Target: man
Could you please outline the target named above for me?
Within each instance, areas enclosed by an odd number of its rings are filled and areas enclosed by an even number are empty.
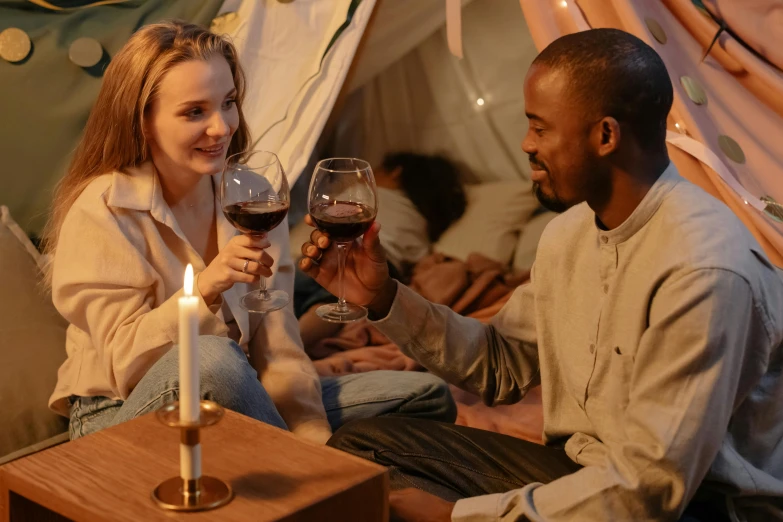
[[[352,250],[346,268],[346,298],[367,306],[375,325],[406,353],[448,381],[480,395],[487,404],[516,403],[532,386],[542,384],[545,447],[497,434],[434,422],[383,418],[350,424],[335,434],[329,444],[391,467],[392,512],[398,519],[422,521],[563,521],[730,520],[765,521],[783,518],[783,383],[781,379],[783,327],[783,283],[751,235],[725,206],[679,176],[667,156],[664,132],[674,93],[665,66],[656,53],[639,39],[618,30],[598,29],[562,37],[543,50],[530,69],[524,87],[530,127],[521,147],[529,154],[537,196],[545,206],[564,213],[551,222],[541,238],[531,282],[518,290],[488,326],[431,303],[388,278],[376,224]],[[328,289],[336,288],[335,255],[326,236],[314,231],[300,267]]]

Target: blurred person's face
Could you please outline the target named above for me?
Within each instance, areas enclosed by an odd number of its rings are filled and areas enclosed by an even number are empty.
[[[391,171],[386,170],[384,167],[380,166],[373,169],[374,177],[375,175],[376,185],[379,187],[390,189],[401,189],[400,178],[399,180],[402,170],[400,166]]]

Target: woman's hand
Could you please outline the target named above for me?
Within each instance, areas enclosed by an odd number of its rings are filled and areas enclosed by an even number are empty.
[[[199,291],[207,305],[211,305],[221,293],[229,289],[236,283],[253,283],[258,281],[260,276],[268,277],[272,275],[271,267],[275,261],[264,251],[271,245],[266,236],[237,235],[232,238],[218,254],[204,271],[199,274],[197,282]]]

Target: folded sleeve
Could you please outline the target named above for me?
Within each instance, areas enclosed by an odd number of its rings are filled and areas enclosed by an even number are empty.
[[[486,405],[517,403],[530,388],[539,384],[539,364],[535,325],[534,278],[531,282],[518,288],[503,308],[488,325],[456,313],[448,307],[431,303],[407,287],[399,283],[395,300],[387,317],[372,323],[399,346],[402,351],[445,380],[480,396]]]

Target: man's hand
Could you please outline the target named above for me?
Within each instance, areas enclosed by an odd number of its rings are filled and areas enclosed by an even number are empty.
[[[355,240],[346,254],[344,278],[346,301],[367,307],[375,316],[386,317],[396,294],[396,285],[389,275],[385,253],[379,239],[380,225],[376,222],[367,231],[361,240]],[[337,246],[332,244],[328,234],[314,229],[308,242],[303,244],[301,251],[304,256],[299,263],[300,269],[314,279],[323,287],[334,295],[339,295],[338,275]],[[304,220],[313,227],[313,219],[308,215]]]
[[[391,492],[389,496],[391,516],[390,522],[450,522],[454,503],[446,501],[438,497],[415,488],[408,488]]]

